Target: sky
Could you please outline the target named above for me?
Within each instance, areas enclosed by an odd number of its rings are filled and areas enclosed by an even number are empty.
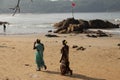
[[[52,1],[59,1],[57,0],[49,0]]]
[[[70,6],[69,3],[57,3],[57,1],[72,1],[72,0],[51,0],[51,2],[56,2],[56,4],[54,4],[51,6],[51,4],[49,2],[47,4],[41,3],[46,0],[33,0],[33,3],[31,2],[31,0],[22,0],[20,1],[20,6],[22,11],[23,10],[23,12],[28,11],[28,12],[35,12],[35,11],[38,12],[38,9],[40,11],[40,10],[44,12],[52,11],[54,9],[55,10],[56,9],[58,13],[59,12],[57,9],[61,9],[61,11],[65,12],[64,11],[68,11],[69,12],[70,10],[68,10],[68,7]],[[94,10],[95,11],[95,10],[101,10],[101,11],[105,11],[106,10],[112,9],[113,12],[114,10],[119,10],[120,11],[119,5],[120,5],[120,0],[73,0],[73,1],[78,1],[78,3],[76,3],[76,7],[75,7],[77,11],[93,11]],[[10,11],[9,8],[14,8],[16,6],[18,0],[0,0],[0,13],[6,13],[6,12],[9,12]],[[46,11],[44,11],[44,8]],[[57,7],[57,9],[55,7]],[[98,9],[98,8],[100,8]],[[105,9],[103,10],[103,9]],[[47,1],[47,0],[46,1]],[[117,9],[116,8],[117,8]]]

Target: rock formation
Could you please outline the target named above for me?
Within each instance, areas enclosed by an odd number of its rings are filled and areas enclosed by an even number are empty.
[[[87,21],[79,19],[80,20],[72,18],[68,18],[68,19],[62,21],[54,24],[54,26],[57,30],[53,32],[58,33],[66,33],[77,32],[81,33],[85,31],[87,29],[91,29],[89,28],[94,29],[92,28],[96,29],[100,29],[115,28],[119,28],[119,25],[118,24],[114,24],[108,21],[101,20],[99,19]]]

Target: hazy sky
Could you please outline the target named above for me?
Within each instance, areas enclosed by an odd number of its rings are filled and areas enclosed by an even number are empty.
[[[68,7],[70,7],[70,4],[68,3],[63,3],[65,2],[60,3],[60,2],[58,3],[55,1],[73,1],[71,0],[50,0],[57,3],[55,3],[56,4],[50,3],[49,2],[45,4],[45,3],[42,2],[45,1],[45,0],[33,0],[33,4],[31,1],[32,0],[21,0],[20,2],[21,12],[26,12],[24,11],[29,12],[39,12],[41,11],[46,12],[53,11],[53,8],[55,12],[55,9],[58,13],[59,11],[57,10],[61,10],[63,12],[68,11],[68,12],[71,10],[68,10]],[[107,8],[107,10],[111,9],[110,10],[112,9],[112,11],[116,10],[120,10],[119,6],[120,4],[120,0],[72,0],[75,1],[79,1],[75,4],[78,6],[75,7],[78,12],[78,10],[81,11],[79,10],[84,11],[94,11],[92,10],[97,11],[95,10],[100,11],[98,10],[102,11],[105,11]],[[10,12],[10,9],[8,8],[14,8],[16,5],[18,0],[0,0],[0,13],[5,12]],[[46,0],[47,1],[49,0]]]

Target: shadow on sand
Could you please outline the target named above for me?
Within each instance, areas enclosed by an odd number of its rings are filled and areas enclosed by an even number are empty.
[[[101,79],[97,78],[89,77],[85,75],[73,73],[73,75],[72,76],[66,75],[66,77],[75,78],[73,79],[77,78],[76,79],[89,80],[107,80],[105,79]],[[60,72],[50,71],[43,71],[50,74],[59,74],[60,76]]]

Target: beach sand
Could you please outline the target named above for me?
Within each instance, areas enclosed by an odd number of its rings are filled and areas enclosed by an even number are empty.
[[[83,34],[75,35],[77,34],[59,34],[60,37],[52,37],[54,38],[45,37],[44,34],[37,34],[33,35],[1,35],[0,38],[0,80],[120,80],[120,50],[117,44],[120,43],[120,37],[115,36],[113,37],[107,37],[93,38],[89,38],[87,37]],[[61,76],[60,73],[60,65],[59,61],[61,56],[60,52],[61,46],[62,48],[62,43],[61,43],[63,39],[66,39],[70,48],[70,52],[69,56],[70,60],[70,67],[73,71],[73,75],[71,76],[67,75],[65,76]],[[47,66],[47,70],[42,69],[42,71],[36,71],[35,56],[35,50],[33,50],[33,43],[37,38],[41,39],[41,42],[45,45],[44,58],[45,62]],[[77,46],[81,47],[81,46],[85,48],[85,50],[76,50],[76,48],[72,48],[73,45],[77,45]]]

